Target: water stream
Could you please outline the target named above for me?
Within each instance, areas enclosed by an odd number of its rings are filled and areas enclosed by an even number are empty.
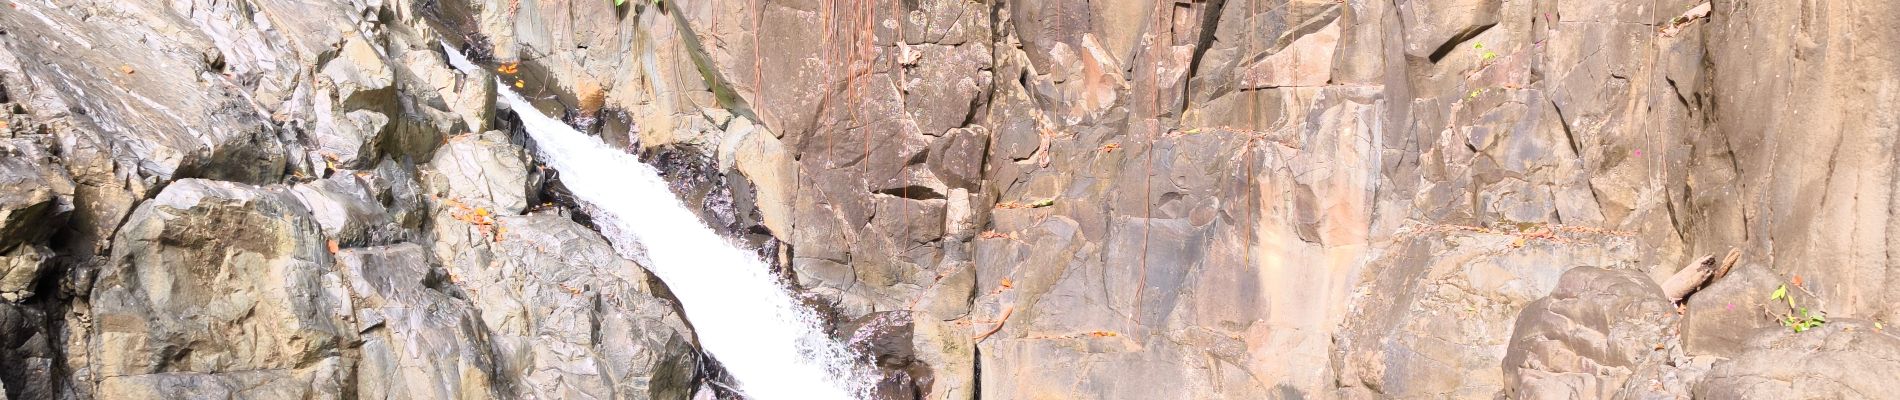
[[[515,110],[543,162],[558,171],[560,178],[622,255],[639,261],[665,282],[681,303],[687,318],[692,323],[703,349],[719,360],[739,385],[740,392],[753,399],[858,399],[868,392],[867,372],[858,367],[845,347],[825,334],[815,313],[795,301],[785,284],[754,254],[710,229],[670,191],[657,171],[634,157],[543,114],[504,84],[499,91],[500,103]]]

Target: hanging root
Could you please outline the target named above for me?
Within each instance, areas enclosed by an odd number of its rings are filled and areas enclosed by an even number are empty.
[[[1004,309],[1002,315],[995,321],[995,325],[985,332],[972,337],[973,342],[980,342],[997,332],[1002,328],[1013,311],[1013,306]]]

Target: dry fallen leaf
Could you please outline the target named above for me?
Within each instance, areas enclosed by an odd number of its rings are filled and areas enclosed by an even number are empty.
[[[129,65],[122,65],[119,71],[127,75],[131,75],[137,72]]]
[[[338,240],[329,240],[327,243],[327,247],[328,251],[332,254],[337,254],[340,250],[340,246]]]
[[[1013,281],[1008,278],[1003,278],[1000,283],[1000,287],[1004,289],[1008,289],[1013,287]]]

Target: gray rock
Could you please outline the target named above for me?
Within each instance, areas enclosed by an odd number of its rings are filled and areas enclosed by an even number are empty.
[[[1407,55],[1418,58],[1437,57],[1451,47],[1460,45],[1463,41],[1499,23],[1500,17],[1501,0],[1410,0],[1398,2],[1398,13],[1403,24],[1408,30],[1405,36],[1405,51]]]
[[[19,245],[7,253],[0,255],[0,300],[17,302],[33,296],[37,277],[43,267],[51,257],[52,251],[42,245]]]
[[[673,302],[656,297],[665,295],[657,280],[639,266],[620,257],[600,235],[556,214],[499,217],[490,228],[467,223],[442,214],[435,218],[437,234],[478,239],[466,243],[439,239],[434,251],[445,263],[446,280],[465,291],[496,349],[497,374],[514,379],[514,396],[528,396],[538,393],[559,393],[569,396],[636,398],[685,398],[694,388],[693,376],[698,358],[690,331]]]
[[[1531,303],[1519,314],[1503,364],[1506,397],[1532,399],[1561,398],[1616,398],[1626,386],[1647,383],[1630,380],[1637,371],[1667,361],[1664,346],[1668,329],[1677,319],[1674,307],[1652,280],[1637,271],[1578,267],[1565,272],[1549,296]]]
[[[374,162],[377,155],[375,146],[391,126],[389,117],[377,112],[366,110],[356,110],[340,115],[328,115],[327,111],[318,111],[319,120],[312,139],[320,156],[336,168],[360,168]]]
[[[500,397],[509,377],[497,374],[499,366],[479,315],[442,271],[428,262],[428,253],[421,246],[405,243],[392,246],[344,250],[338,254],[338,265],[357,301],[355,312],[356,331],[361,332],[360,359],[355,376],[355,395],[366,398],[454,399]]]
[[[528,184],[527,155],[521,147],[510,143],[507,135],[499,131],[491,131],[476,135],[466,135],[450,138],[449,142],[436,152],[435,157],[428,165],[433,177],[424,179],[431,184],[432,195],[459,203],[468,208],[481,208],[494,215],[512,215],[521,213],[527,206]]]
[[[58,166],[53,158],[34,141],[18,139],[0,139],[0,300],[16,302],[33,296],[38,277],[54,254],[48,242],[73,211],[74,184]]]
[[[1577,396],[1605,396],[1623,388],[1616,371],[1626,374],[1660,339],[1656,337],[1664,322],[1650,321],[1655,310],[1673,311],[1672,305],[1653,303],[1646,292],[1655,288],[1633,273],[1601,270],[1628,263],[1634,250],[1628,240],[1585,233],[1565,233],[1553,240],[1529,239],[1519,244],[1517,236],[1457,230],[1444,233],[1426,233],[1410,241],[1410,248],[1394,251],[1371,265],[1367,284],[1354,290],[1354,307],[1337,336],[1341,350],[1334,355],[1346,388],[1376,396],[1474,398],[1514,392],[1532,397],[1545,394],[1541,385],[1560,386],[1569,372],[1584,372],[1603,383],[1579,386]]]
[[[395,104],[396,86],[395,72],[384,58],[384,51],[368,38],[351,35],[344,40],[340,49],[336,51],[335,56],[321,67],[321,74],[331,86],[327,88],[336,98],[339,113],[345,114],[359,110],[386,112]]]
[[[350,365],[336,357],[318,359],[310,366],[294,370],[273,369],[261,370],[241,370],[219,373],[160,373],[107,377],[101,380],[95,393],[99,398],[229,398],[274,399],[335,398],[348,396],[346,374]]]
[[[1717,363],[1707,377],[1694,387],[1695,398],[1734,399],[1844,398],[1884,398],[1896,392],[1894,376],[1900,376],[1900,341],[1891,331],[1877,330],[1866,320],[1835,319],[1818,329],[1797,333],[1787,329],[1760,330],[1746,341],[1745,350],[1729,360]]]
[[[0,370],[0,393],[13,398],[52,398],[58,394],[62,382],[66,377],[55,374],[54,366],[62,364],[60,355],[56,352],[57,340],[53,336],[55,331],[45,324],[46,313],[31,306],[7,302],[0,302],[0,362],[5,362],[8,367]]]
[[[353,172],[341,171],[331,177],[293,186],[288,192],[292,195],[310,211],[312,219],[320,225],[325,237],[338,241],[339,247],[352,247],[390,243],[406,236],[394,219],[393,212],[386,209],[378,199],[371,183],[377,176],[368,172]]]
[[[245,390],[263,390],[265,397],[298,397],[324,393],[341,394],[349,361],[339,353],[356,336],[348,320],[351,298],[330,263],[320,226],[297,199],[279,189],[190,179],[175,182],[136,210],[116,237],[111,261],[101,269],[91,294],[89,359],[102,397],[183,391],[251,397]]]
[[[1726,276],[1716,280],[1692,295],[1686,303],[1686,311],[1681,326],[1683,347],[1689,354],[1731,357],[1743,351],[1745,342],[1759,330],[1770,327],[1780,327],[1766,316],[1765,310],[1784,310],[1786,306],[1781,300],[1771,300],[1772,293],[1785,282],[1758,264],[1749,263],[1737,266]],[[1791,290],[1800,302],[1812,304],[1813,298],[1798,290]]]

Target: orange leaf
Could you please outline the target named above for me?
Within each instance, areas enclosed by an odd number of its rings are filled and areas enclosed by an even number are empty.
[[[1803,282],[1804,282],[1801,276],[1799,275],[1794,275],[1792,280],[1794,285],[1797,286],[1803,286]]]
[[[1000,283],[1000,286],[1005,289],[1013,287],[1013,281],[1008,278],[1003,278]]]
[[[327,243],[327,248],[330,253],[334,254],[339,252],[340,250],[339,242],[336,240],[329,240]]]

